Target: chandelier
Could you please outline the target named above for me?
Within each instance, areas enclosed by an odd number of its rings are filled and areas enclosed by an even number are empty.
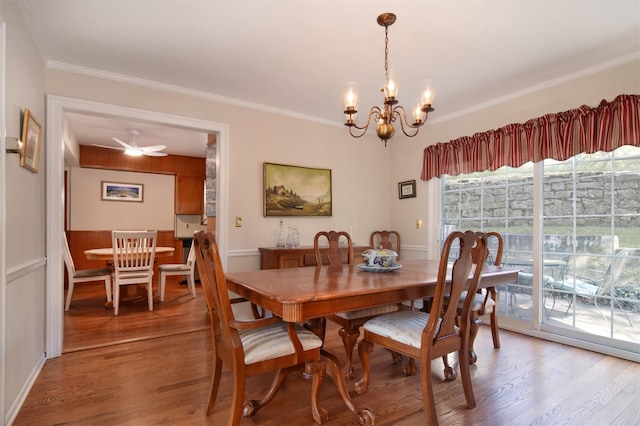
[[[399,121],[403,133],[410,138],[417,135],[420,127],[424,125],[427,119],[428,113],[435,109],[431,107],[435,93],[435,88],[430,78],[423,83],[421,98],[413,112],[413,123],[409,122],[405,108],[397,104],[398,82],[395,77],[394,72],[388,68],[388,29],[396,20],[396,15],[392,13],[385,13],[377,16],[377,23],[385,28],[385,49],[384,54],[385,58],[384,65],[385,73],[384,86],[381,90],[384,94],[384,106],[372,106],[369,112],[366,123],[362,126],[358,126],[355,122],[357,113],[358,91],[358,84],[353,82],[345,83],[344,98],[346,124],[352,137],[359,138],[365,134],[372,119],[377,123],[377,135],[387,146],[387,141],[393,137],[395,133],[394,122]]]

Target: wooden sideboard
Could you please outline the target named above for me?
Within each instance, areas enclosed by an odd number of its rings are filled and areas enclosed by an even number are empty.
[[[303,267],[316,265],[314,250],[313,246],[307,246],[303,247],[292,248],[282,247],[271,247],[259,248],[261,259],[260,265],[262,270],[269,269],[277,269]],[[355,263],[361,263],[361,254],[366,250],[372,248],[368,246],[361,246],[357,245],[353,247]],[[347,261],[345,252],[345,262]],[[325,251],[327,249],[320,249]]]

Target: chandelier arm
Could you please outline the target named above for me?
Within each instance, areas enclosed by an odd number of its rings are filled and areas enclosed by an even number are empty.
[[[417,135],[419,131],[420,127],[424,125],[426,118],[417,125],[413,125],[409,123],[407,118],[406,111],[401,105],[399,105],[393,108],[393,116],[397,118],[400,123],[402,131],[405,135],[409,137],[413,137]],[[408,133],[407,129],[415,129],[415,132],[411,133]]]
[[[355,138],[359,138],[363,136],[366,132],[368,127],[368,125],[362,128],[354,125],[355,126],[349,126],[349,132],[351,136]],[[355,128],[359,130],[361,130],[363,131],[359,134],[354,133],[353,129]]]
[[[377,121],[381,114],[381,110],[379,106],[372,106],[368,114],[367,120],[364,126],[359,126],[354,122],[351,124],[347,124],[349,128],[351,135],[355,137],[360,137],[363,135],[356,136],[353,134],[352,129],[353,128],[360,130],[363,130],[363,133],[366,132],[370,124],[372,116],[374,116],[374,121]]]

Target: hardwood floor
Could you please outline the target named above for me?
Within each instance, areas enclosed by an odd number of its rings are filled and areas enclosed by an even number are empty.
[[[134,304],[115,318],[112,311],[104,310],[100,293],[75,296],[70,313],[65,315],[65,354],[59,358],[48,360],[16,419],[14,425],[44,425],[63,424],[86,425],[120,424],[137,425],[226,425],[230,405],[232,376],[224,370],[217,403],[212,416],[204,416],[210,388],[212,344],[200,286],[196,300],[181,296],[187,292],[185,286],[168,285],[166,302],[148,313],[145,303],[137,312]],[[459,378],[452,382],[443,381],[441,360],[434,361],[434,392],[441,425],[640,425],[640,364],[602,355],[501,330],[501,350],[492,347],[489,327],[481,327],[476,344],[478,363],[471,369],[477,407],[467,410]],[[388,351],[378,347],[371,356],[372,376],[370,391],[361,397],[352,392],[354,403],[374,409],[377,425],[421,425],[427,423],[422,407],[419,376],[405,377],[401,365],[393,365]],[[290,377],[275,399],[251,418],[243,418],[240,425],[313,425],[309,402],[310,382],[299,375]],[[357,420],[343,406],[331,381],[327,377],[321,391],[321,402],[329,412],[328,425],[357,425]],[[328,323],[326,347],[344,360],[344,354],[336,326]],[[247,397],[256,397],[268,387],[271,376],[265,375],[249,379]],[[97,299],[97,304],[82,315],[84,297]],[[362,370],[358,357],[353,356],[357,377]],[[348,388],[352,391],[354,381],[349,381]],[[79,350],[92,345],[97,348]]]
[[[206,311],[206,304],[202,295],[193,300],[186,286],[177,284],[176,277],[168,277],[166,287],[164,303],[159,303],[159,297],[154,297],[154,311],[149,312],[145,294],[142,290],[142,296],[123,301],[120,306],[119,316],[114,316],[114,310],[104,308],[105,300],[104,287],[93,283],[76,285],[69,311],[64,313],[64,328],[63,353],[121,343],[183,333],[193,331],[209,329],[209,321]],[[154,292],[158,289],[154,284]],[[198,284],[197,290],[201,291]]]

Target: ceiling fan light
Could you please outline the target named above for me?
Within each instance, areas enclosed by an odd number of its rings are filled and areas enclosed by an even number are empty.
[[[125,154],[131,156],[142,156],[143,154],[141,150],[133,149],[125,149]]]

